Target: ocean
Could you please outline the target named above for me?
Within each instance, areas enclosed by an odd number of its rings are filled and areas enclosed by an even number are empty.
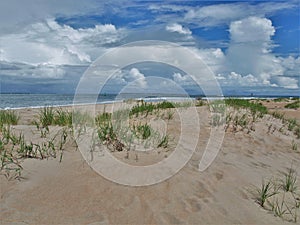
[[[60,106],[73,105],[74,95],[70,94],[0,94],[0,109],[9,109],[26,108],[30,107],[31,108],[35,108],[47,106]],[[105,95],[98,98],[98,102],[103,102],[112,101],[115,99],[115,95]],[[92,103],[88,101],[90,99],[88,95],[86,97],[86,103]]]
[[[80,100],[77,99],[74,103],[74,94],[0,94],[0,109],[8,109],[31,108],[38,108],[48,106],[66,106],[76,104],[95,104],[95,95],[90,95],[88,94],[80,96]],[[142,99],[149,102],[152,101],[159,101],[166,100],[175,101],[190,98],[194,99],[198,97],[202,97],[204,99],[208,99],[203,96],[181,96],[158,94],[123,94],[119,95],[111,94],[105,94],[103,95],[99,95],[96,102],[97,104],[106,103],[110,103],[116,101],[121,101],[125,99]],[[242,98],[246,99],[257,98],[268,98],[270,99],[280,97],[288,97],[286,96],[258,96],[254,97],[248,96],[233,96],[236,98]],[[207,97],[210,99],[221,98],[219,97]]]
[[[85,95],[81,95],[80,98],[76,98],[76,102],[74,102],[74,94],[0,94],[0,109],[8,109],[31,108],[38,108],[48,106],[66,106],[76,104],[95,104],[95,95],[91,95],[87,94]],[[147,101],[172,100],[179,100],[187,97],[185,96],[172,96],[164,97],[163,95],[135,94],[124,94],[120,95],[108,94],[99,95],[96,102],[97,104],[106,103],[110,103],[116,101],[120,101],[126,99],[143,99]]]

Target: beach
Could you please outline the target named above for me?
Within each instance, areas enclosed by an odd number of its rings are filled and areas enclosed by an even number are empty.
[[[241,109],[237,110],[231,109],[227,115],[232,115],[232,120],[217,129],[224,129],[224,138],[217,156],[206,170],[199,172],[199,164],[211,135],[212,125],[212,116],[206,103],[193,107],[198,115],[200,128],[197,134],[198,141],[190,160],[176,174],[161,182],[146,186],[133,186],[119,184],[103,177],[88,164],[69,133],[56,157],[29,157],[21,159],[22,173],[20,177],[8,179],[5,175],[0,176],[0,208],[0,216],[2,224],[275,224],[294,224],[300,221],[299,215],[300,181],[300,140],[293,130],[289,130],[293,119],[300,124],[300,109],[287,108],[283,107],[293,101],[287,99],[283,101],[265,100],[252,101],[267,107],[269,112],[244,125],[235,125],[233,116],[249,113]],[[154,111],[146,115],[142,113],[132,117],[131,122],[150,124],[160,133],[166,132],[170,137],[167,147],[158,147],[145,152],[129,149],[120,151],[115,149],[111,150],[113,156],[125,163],[136,166],[143,166],[153,164],[171,156],[180,138],[181,118],[175,108]],[[37,119],[41,109],[33,108],[15,109],[20,118],[17,125],[11,125],[12,133],[23,134],[26,142],[42,143],[46,138],[53,137],[63,129],[60,125],[49,125],[49,132],[41,137],[42,129],[38,130],[37,125],[32,122]],[[268,198],[263,208],[259,203],[258,191],[269,179],[278,185],[277,194]],[[297,187],[292,192],[283,190],[280,185],[285,178],[285,174],[289,169],[293,169]],[[286,212],[279,216],[275,214],[268,202],[282,201],[282,193],[284,193]],[[177,109],[191,118],[193,124],[193,113],[187,106]],[[97,107],[97,112],[110,112],[112,106],[103,104]],[[195,130],[186,130],[186,143],[195,138]],[[105,139],[99,147],[107,149],[115,146]],[[61,107],[62,110],[71,111],[72,107]],[[281,114],[286,122],[282,122]],[[159,114],[159,119],[155,119]]]

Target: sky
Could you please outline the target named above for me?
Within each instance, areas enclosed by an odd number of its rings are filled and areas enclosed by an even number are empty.
[[[143,1],[121,0],[117,1],[77,0],[24,0],[21,5],[19,0],[0,0],[0,61],[1,93],[75,93],[80,80],[89,67],[103,55],[126,44],[138,41],[154,40],[169,42],[184,47],[201,59],[213,73],[216,80],[225,95],[299,95],[300,77],[300,17],[300,0],[281,1]],[[172,90],[174,85],[180,86],[189,93],[194,94],[201,93],[201,85],[194,80],[193,76],[178,68],[158,61],[132,64],[122,68],[107,81],[103,92],[117,93],[126,89],[132,91],[151,89]],[[150,79],[150,77],[160,77],[164,80]],[[183,56],[177,55],[179,62]],[[171,86],[158,86],[163,84]]]

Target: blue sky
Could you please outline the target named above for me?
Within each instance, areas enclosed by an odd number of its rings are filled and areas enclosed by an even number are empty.
[[[300,4],[299,0],[283,1],[136,1],[122,0],[118,1],[74,0],[42,0],[38,1],[28,0],[20,7],[19,0],[1,0],[0,5],[0,62],[1,92],[8,93],[74,93],[80,79],[88,67],[100,56],[115,48],[134,41],[153,40],[167,41],[178,44],[187,48],[200,57],[212,71],[225,94],[250,94],[299,95],[300,77],[300,58],[299,47],[300,31],[299,16]],[[177,68],[158,63],[141,63],[123,68],[109,80],[105,92],[117,92],[130,84],[141,90],[157,84],[148,81],[146,77],[155,76],[169,79],[170,83],[174,82],[192,94],[199,93],[200,89],[188,74]],[[132,82],[139,78],[140,82]]]

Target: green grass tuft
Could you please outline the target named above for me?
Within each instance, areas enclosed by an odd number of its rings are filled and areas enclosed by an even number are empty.
[[[167,135],[163,136],[163,137],[157,147],[160,148],[160,147],[165,148],[167,148],[169,143],[169,137],[170,136]]]
[[[266,115],[268,112],[267,108],[260,103],[253,102],[249,100],[243,99],[225,99],[225,101],[226,105],[231,106],[235,108],[240,108],[240,107],[248,109],[252,110],[250,111],[252,112],[259,113],[262,117],[265,113]]]
[[[292,109],[296,109],[300,108],[300,103],[299,99],[295,101],[284,106],[286,108]]]
[[[282,181],[282,186],[284,190],[284,191],[288,192],[292,192],[293,194],[297,188],[296,184],[297,182],[297,175],[295,170],[291,168],[289,168],[287,172],[287,173],[284,174],[285,178]]]
[[[271,197],[276,194],[278,193],[272,190],[273,188],[272,182],[270,180],[266,183],[263,181],[262,185],[260,189],[258,189],[258,195],[257,199],[259,204],[260,204],[261,207],[264,207],[264,205],[267,199]]]
[[[46,127],[50,125],[54,124],[54,117],[55,115],[54,111],[52,107],[45,107],[43,108],[42,108],[39,114],[39,120],[40,124],[44,127]]]
[[[1,130],[2,128],[5,124],[8,125],[17,125],[18,121],[19,121],[19,117],[16,113],[16,112],[8,110],[0,110],[0,126]]]

